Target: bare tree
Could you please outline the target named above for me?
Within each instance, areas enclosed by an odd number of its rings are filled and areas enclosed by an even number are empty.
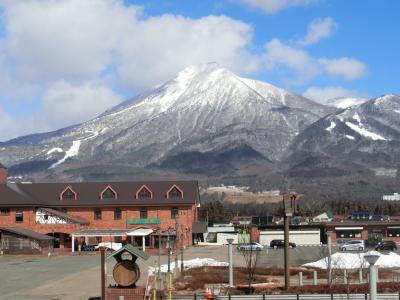
[[[243,235],[239,235],[238,242],[238,249],[244,259],[246,267],[246,269],[248,277],[248,290],[249,294],[252,294],[252,283],[254,282],[255,278],[255,272],[257,265],[259,255],[261,251],[260,250],[262,249],[257,249],[251,242],[251,238],[249,234],[242,234]]]

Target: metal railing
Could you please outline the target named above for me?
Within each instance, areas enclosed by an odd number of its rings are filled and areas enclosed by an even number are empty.
[[[282,299],[289,300],[349,300],[368,300],[370,299],[368,294],[298,294],[276,295],[261,294],[259,295],[232,295],[216,296],[211,299],[226,300],[284,300]],[[209,299],[202,295],[196,294],[185,296],[174,296],[173,299],[180,300],[198,300]],[[377,297],[378,300],[400,300],[400,294],[390,293],[392,294],[378,294]]]

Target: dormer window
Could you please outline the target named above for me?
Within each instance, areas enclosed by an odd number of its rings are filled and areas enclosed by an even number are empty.
[[[60,195],[60,200],[72,200],[70,199],[76,200],[77,198],[77,194],[72,188],[68,186]]]
[[[144,185],[144,186],[141,187],[136,194],[136,198],[139,199],[149,199],[153,198],[153,195],[151,191],[148,187]]]
[[[167,193],[167,198],[183,198],[183,191],[177,186],[175,185],[171,187]]]
[[[117,192],[110,186],[108,186],[101,192],[100,197],[102,199],[117,199]]]

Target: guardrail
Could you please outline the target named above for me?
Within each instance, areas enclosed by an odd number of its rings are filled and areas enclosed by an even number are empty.
[[[282,299],[289,300],[345,300],[369,300],[370,298],[368,294],[299,294],[277,295],[272,295],[262,294],[260,295],[237,295],[215,296],[211,299],[220,300],[284,300]],[[174,296],[173,299],[182,300],[198,300],[209,299],[202,295],[195,294],[190,296]],[[377,294],[377,300],[400,300],[400,294]]]

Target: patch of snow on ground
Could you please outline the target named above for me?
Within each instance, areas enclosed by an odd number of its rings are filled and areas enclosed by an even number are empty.
[[[349,135],[345,135],[346,138],[351,140],[355,140],[355,137]]]
[[[197,258],[189,260],[183,261],[184,265],[184,269],[187,270],[192,268],[196,268],[206,266],[210,266],[214,267],[221,266],[229,266],[229,263],[225,262],[221,262],[211,258]],[[165,273],[169,272],[168,271],[168,264],[164,264],[160,266],[160,272]],[[149,267],[148,270],[148,276],[149,276],[153,275],[155,271],[158,271],[158,268],[153,267]],[[170,267],[171,271],[174,270],[175,266],[175,262],[171,262]],[[180,267],[181,261],[178,261],[178,267]]]
[[[400,114],[400,110],[395,110],[393,111]]]
[[[336,123],[331,121],[330,126],[325,129],[326,130],[329,132],[330,132],[336,127]]]
[[[373,140],[387,140],[387,139],[380,135],[369,131],[364,128],[362,128],[350,122],[346,122],[345,124],[353,130],[363,136],[369,138]]]
[[[64,151],[60,148],[53,148],[49,150],[46,154],[47,155],[49,155],[55,152],[59,152],[60,153]]]
[[[331,256],[331,267],[334,269],[352,269],[367,268],[369,265],[364,258],[365,255],[371,255],[371,254],[380,256],[378,260],[375,265],[382,268],[396,268],[400,267],[400,255],[393,252],[391,252],[388,254],[382,254],[376,251],[372,251],[365,253],[358,253],[338,252],[332,255]],[[327,269],[328,265],[328,256],[317,261],[305,264],[302,266],[323,269]]]
[[[51,169],[59,165],[71,157],[76,156],[79,154],[79,150],[81,142],[80,140],[76,140],[78,141],[73,141],[73,143],[71,147],[65,152],[65,156],[62,159],[55,163],[50,166],[49,169]]]

